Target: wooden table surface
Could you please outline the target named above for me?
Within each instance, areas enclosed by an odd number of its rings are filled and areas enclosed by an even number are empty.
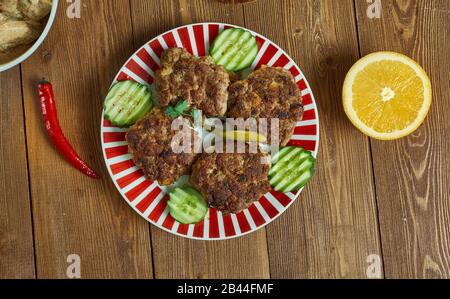
[[[388,278],[450,278],[450,96],[450,0],[381,0],[381,18],[369,18],[366,12],[370,3],[364,0],[260,0],[245,4],[226,4],[213,0],[81,0],[81,19],[66,16],[67,1],[61,1],[57,18],[49,36],[36,53],[20,66],[0,74],[0,278],[64,278],[73,253],[81,258],[81,278],[365,278],[380,257],[381,276]],[[203,21],[220,21],[244,26],[266,36],[282,47],[294,58],[309,80],[317,101],[321,123],[321,141],[316,176],[286,213],[265,228],[244,237],[226,241],[205,242],[189,240],[171,235],[151,225],[131,210],[113,186],[103,162],[100,143],[99,126],[103,99],[114,76],[126,59],[138,48],[153,37],[176,26]],[[341,103],[341,90],[344,78],[351,65],[364,55],[377,50],[390,50],[407,54],[419,62],[430,76],[433,87],[433,103],[427,121],[412,135],[397,141],[386,142],[369,139],[354,128],[344,114]],[[43,75],[52,81],[56,92],[59,118],[64,131],[82,157],[101,172],[102,180],[96,181],[83,176],[66,163],[51,146],[42,127],[35,84]]]

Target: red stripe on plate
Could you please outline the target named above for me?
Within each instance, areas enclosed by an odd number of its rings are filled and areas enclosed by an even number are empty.
[[[301,147],[309,151],[314,151],[315,149],[316,143],[315,141],[307,140],[291,140],[288,142],[288,146],[292,146]]]
[[[204,221],[202,221],[198,223],[194,226],[193,236],[199,238],[203,238],[204,230]]]
[[[258,227],[264,224],[265,222],[265,221],[261,214],[258,210],[254,204],[248,208],[249,212],[250,213],[255,224]]]
[[[167,214],[166,218],[163,223],[162,226],[169,230],[171,230],[175,222],[175,221],[171,216],[170,214]]]
[[[177,31],[180,38],[181,42],[183,46],[189,53],[193,54],[192,46],[191,43],[187,27],[185,27],[178,29],[178,31]]]
[[[118,75],[116,80],[120,82],[121,81],[131,80],[131,76],[130,78],[126,73],[122,72]]]
[[[110,121],[105,118],[103,120],[103,126],[106,127],[114,127],[111,123]]]
[[[258,63],[256,67],[257,70],[259,68],[263,65],[267,65],[267,64],[277,52],[278,50],[273,44],[269,44],[268,48],[265,51]]]
[[[125,140],[125,138],[126,132],[104,132],[103,134],[103,138],[105,143],[126,141]]]
[[[125,170],[135,166],[135,164],[133,160],[131,159],[129,160],[128,160],[114,164],[113,163],[110,167],[111,171],[114,175],[119,173]]]
[[[315,125],[309,125],[307,126],[303,126],[295,127],[294,131],[294,135],[316,135],[317,133],[317,126]]]
[[[230,215],[223,215],[223,219],[225,234],[228,238],[228,236],[232,236],[236,235],[235,228],[234,230],[234,225],[232,221],[232,219]]]
[[[151,84],[153,83],[153,79],[150,75],[150,74],[145,71],[137,62],[132,59],[133,60],[130,60],[126,66],[127,68],[143,80],[149,84]]]
[[[305,120],[312,120],[316,119],[315,113],[314,109],[309,109],[311,110],[304,111],[302,120],[304,121]]]
[[[292,66],[289,70],[293,76],[294,78],[298,76],[300,73],[300,72],[296,66]]]
[[[162,57],[161,56],[164,51],[164,50],[161,44],[157,38],[149,43],[149,46],[158,57]]]
[[[241,213],[236,214],[237,219],[241,232],[244,233],[250,230],[251,228],[247,219],[244,213],[243,212],[239,212]]]
[[[311,94],[307,93],[309,94],[305,94],[302,98],[302,104],[304,105],[308,105],[313,103]]]
[[[304,90],[308,88],[307,87],[306,83],[304,79],[301,79],[301,80],[297,82],[297,86],[298,86],[300,90]]]
[[[273,67],[284,67],[289,61],[288,57],[284,54],[282,54],[273,65]]]
[[[189,228],[189,224],[179,224],[179,226],[177,230],[178,233],[181,234],[186,235],[188,231]]]
[[[275,191],[271,191],[271,193],[285,208],[291,201],[291,199],[285,194],[284,193]]]
[[[126,145],[122,146],[120,146],[108,148],[105,149],[107,159],[109,159],[123,155],[128,153],[128,146]]]
[[[137,53],[137,55],[150,69],[154,72],[156,72],[159,68],[158,64],[156,62],[147,51],[144,47],[142,50]]]
[[[258,48],[261,49],[261,48],[265,41],[266,40],[260,37],[261,36],[257,36],[255,37],[258,45]]]
[[[263,197],[261,198],[260,198],[258,202],[260,203],[263,208],[270,218],[274,218],[279,213],[276,209],[267,199],[268,198]]]
[[[192,27],[194,32],[195,43],[197,47],[198,55],[201,56],[205,56],[206,54],[204,42],[204,36],[203,25],[196,25]]]
[[[117,184],[118,184],[120,188],[124,188],[132,183],[144,175],[141,170],[137,170],[117,180]]]
[[[144,197],[144,199],[140,201],[136,207],[141,213],[144,213],[147,209],[157,197],[161,192],[161,190],[157,185],[149,194]]]
[[[226,29],[235,28],[234,26],[226,25],[224,27],[225,31]]]
[[[219,25],[215,24],[209,24],[208,27],[209,37],[209,41],[210,45],[212,44],[214,40],[217,36],[219,32]]]
[[[151,220],[155,222],[157,222],[161,216],[167,205],[167,200],[168,202],[169,196],[167,195],[165,195],[158,203],[152,211],[148,217]],[[171,218],[169,214],[168,216]]]
[[[214,208],[210,208],[209,211],[209,237],[212,238],[217,238],[219,237],[218,220],[217,210]]]
[[[151,181],[147,180],[146,180],[144,181],[133,188],[125,194],[126,198],[131,202],[132,202],[153,183]]]
[[[177,46],[177,45],[174,37],[172,33],[173,32],[169,32],[164,35],[163,36],[164,41],[165,41],[167,46],[170,48],[178,47]]]

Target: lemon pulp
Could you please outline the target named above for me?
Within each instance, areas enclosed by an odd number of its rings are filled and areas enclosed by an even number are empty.
[[[426,74],[420,66],[411,59],[401,54],[389,52],[379,52],[364,57],[353,66],[346,78],[344,83],[343,98],[345,111],[352,123],[364,133],[372,137],[380,139],[396,139],[404,136],[415,130],[423,122],[431,103],[431,85]]]

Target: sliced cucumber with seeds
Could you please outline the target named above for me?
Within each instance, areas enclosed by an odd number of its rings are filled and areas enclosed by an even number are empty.
[[[204,219],[208,210],[208,206],[203,197],[198,191],[191,187],[186,187],[182,188],[178,187],[168,194],[170,198],[167,203],[169,207],[170,214],[174,219],[183,224],[192,224],[197,223]]]
[[[298,190],[305,186],[307,182],[311,179],[314,173],[315,162],[316,160],[309,151],[307,151],[300,147],[284,147],[272,157],[272,167],[269,172],[269,181],[275,191],[289,192]]]
[[[130,126],[143,117],[150,111],[153,105],[151,97],[151,91],[147,86],[133,81],[128,80],[119,82],[112,86],[105,100],[104,105],[105,116],[114,126],[125,127]]]
[[[216,64],[224,66],[227,71],[239,71],[248,67],[251,65],[256,57],[259,50],[256,39],[249,31],[238,28],[232,28],[225,30],[218,35],[214,41],[210,49],[210,54],[213,58]]]

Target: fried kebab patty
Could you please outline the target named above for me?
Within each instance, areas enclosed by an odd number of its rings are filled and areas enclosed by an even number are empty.
[[[222,66],[215,65],[213,59],[209,56],[197,58],[182,48],[171,48],[163,53],[161,60],[161,68],[156,74],[156,82],[157,100],[161,106],[175,105],[180,99],[186,100],[190,106],[200,109],[207,116],[211,117],[224,115],[227,109],[228,94],[227,90],[230,83],[229,75]]]
[[[257,153],[221,153],[203,154],[194,165],[192,174],[190,179],[193,186],[199,190],[207,201],[209,206],[216,208],[226,214],[231,213],[236,213],[248,207],[271,189],[268,179],[268,174],[270,167],[270,155],[259,152]],[[262,159],[266,159],[267,163],[262,163]]]
[[[268,139],[271,144],[274,144],[271,139],[271,125],[270,118],[279,118],[279,144],[283,146],[287,144],[292,135],[297,121],[301,120],[303,113],[303,109],[300,91],[291,73],[283,68],[278,68],[263,66],[258,70],[254,71],[247,79],[233,83],[229,88],[229,99],[227,116],[231,118],[267,118],[268,120]]]
[[[186,133],[186,138],[200,138],[196,132],[192,129],[185,132],[181,131],[172,130],[171,126],[173,119],[168,116],[159,108],[154,108],[146,117],[139,121],[129,129],[126,135],[126,139],[129,144],[129,152],[133,155],[133,159],[135,163],[144,173],[150,180],[157,180],[160,185],[168,185],[172,184],[181,176],[190,173],[193,164],[199,155],[192,146],[191,153],[175,153],[172,146],[176,141],[181,142],[181,139],[173,138],[175,134]],[[187,118],[183,119],[192,125],[192,121]],[[201,146],[201,142],[197,143]]]

